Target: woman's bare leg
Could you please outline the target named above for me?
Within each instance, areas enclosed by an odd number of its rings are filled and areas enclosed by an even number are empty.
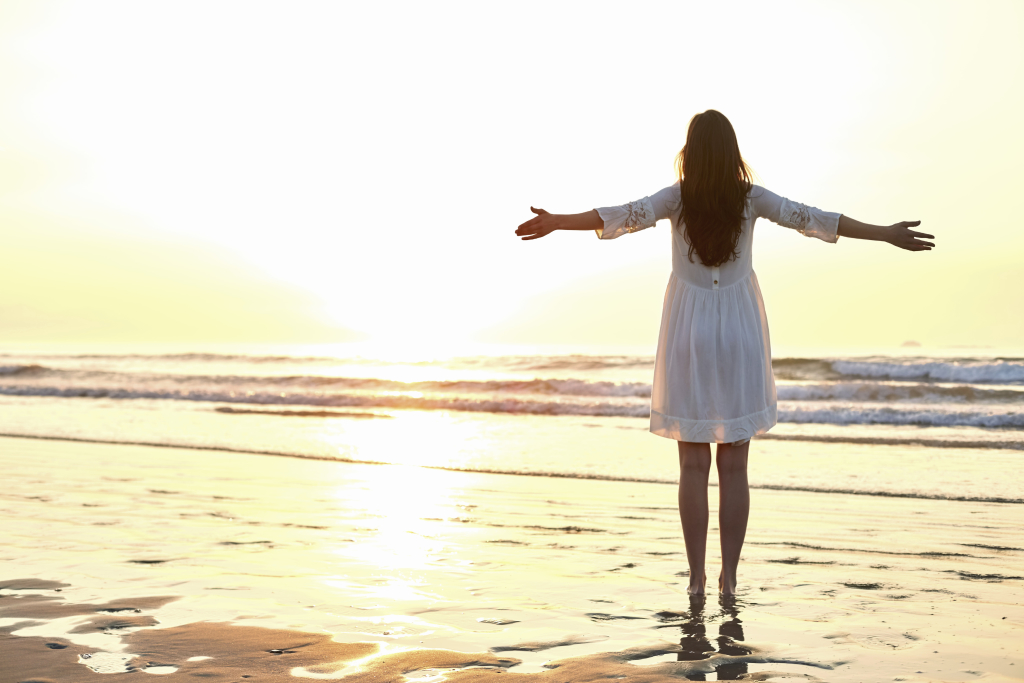
[[[716,461],[719,477],[719,519],[722,559],[723,566],[719,584],[720,592],[728,595],[735,594],[737,585],[737,569],[744,541],[749,512],[749,490],[747,476],[747,460],[749,445],[749,440],[741,445],[727,444],[717,444]]]
[[[678,442],[680,469],[680,477],[678,499],[680,515],[689,567],[689,582],[688,593],[692,595],[703,595],[706,578],[705,571],[705,562],[708,521],[708,482],[711,460],[710,444],[704,443]]]

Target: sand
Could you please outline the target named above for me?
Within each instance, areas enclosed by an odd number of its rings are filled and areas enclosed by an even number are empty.
[[[302,678],[356,681],[468,681],[517,678],[564,682],[616,679],[635,681],[724,680],[924,681],[1019,680],[1024,673],[1024,544],[1021,505],[768,490],[752,491],[752,513],[737,599],[692,601],[686,594],[685,560],[672,485],[456,472],[403,466],[338,463],[224,452],[0,438],[0,523],[4,532],[0,555],[0,682],[100,680],[112,672],[154,673],[170,681],[294,681]]]

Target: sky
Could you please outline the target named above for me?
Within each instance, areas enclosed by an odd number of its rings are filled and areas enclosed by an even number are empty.
[[[914,253],[847,239],[830,246],[761,220],[756,227],[754,259],[776,346],[894,347],[911,340],[932,348],[967,346],[1024,347],[1024,236],[1014,212],[1024,173],[1024,4],[1017,2],[517,2],[170,2],[0,2],[0,342],[326,342],[370,339],[388,343],[655,344],[670,263],[669,224],[609,242],[573,232],[522,243],[513,234],[532,206],[572,213],[641,198],[675,181],[673,164],[692,114],[714,107],[732,119],[744,155],[762,185],[789,198],[876,224],[918,219],[939,245],[932,252]]]

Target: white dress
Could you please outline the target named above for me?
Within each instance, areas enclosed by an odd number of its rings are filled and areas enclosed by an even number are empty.
[[[733,443],[767,432],[777,421],[777,399],[772,367],[768,325],[762,297],[752,265],[751,251],[754,222],[760,217],[827,242],[836,243],[839,215],[794,202],[755,185],[749,193],[737,247],[738,257],[718,267],[704,267],[696,253],[690,263],[687,243],[677,222],[681,199],[679,182],[652,195],[624,205],[596,209],[605,224],[597,232],[600,239],[612,239],[653,226],[660,219],[672,220],[672,271],[665,296],[653,383],[650,432],[679,441],[702,443]]]

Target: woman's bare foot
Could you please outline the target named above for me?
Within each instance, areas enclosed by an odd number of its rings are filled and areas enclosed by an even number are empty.
[[[705,595],[705,590],[707,578],[706,574],[705,574],[702,581],[699,585],[694,583],[692,577],[686,593],[692,596],[701,596]]]
[[[737,581],[735,576],[732,576],[726,579],[724,571],[720,573],[719,580],[719,590],[722,595],[732,596],[736,594],[737,586]]]

